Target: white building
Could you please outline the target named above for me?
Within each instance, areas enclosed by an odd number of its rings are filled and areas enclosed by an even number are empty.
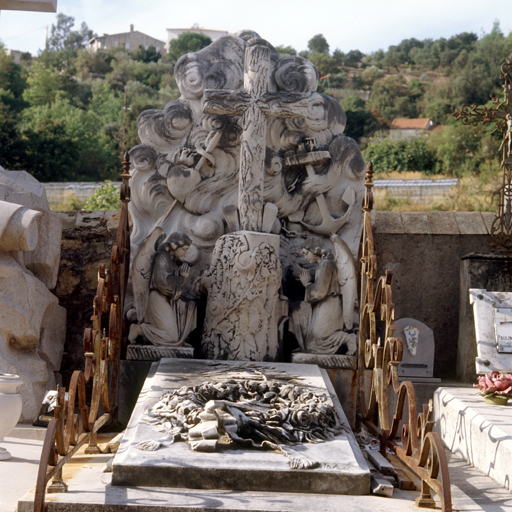
[[[17,50],[7,49],[5,49],[6,56],[7,55],[12,56],[16,64],[20,64],[21,60],[21,56],[22,52]]]
[[[88,48],[90,52],[96,52],[100,50],[105,50],[112,47],[121,46],[129,51],[137,49],[142,46],[147,49],[148,47],[153,46],[159,53],[164,54],[165,42],[152,37],[135,30],[134,29],[134,25],[130,25],[130,31],[125,33],[113,34],[105,34],[102,36],[93,37],[88,43]]]

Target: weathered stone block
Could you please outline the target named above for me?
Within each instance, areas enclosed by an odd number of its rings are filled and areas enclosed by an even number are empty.
[[[0,168],[0,279],[2,283],[0,290],[0,371],[20,375],[23,380],[20,390],[23,402],[22,421],[29,422],[36,418],[46,390],[55,386],[54,372],[59,369],[64,344],[65,324],[65,310],[58,305],[58,299],[47,289],[55,286],[60,257],[61,217],[49,211],[44,187],[26,172],[8,172]]]
[[[454,214],[461,234],[482,234],[484,235],[488,233],[485,223],[480,212],[455,212]]]
[[[376,233],[397,234],[404,234],[404,227],[402,222],[402,218],[400,212],[377,211],[375,219],[375,229],[374,229]]]
[[[460,232],[454,213],[452,212],[431,211],[427,213],[433,235],[459,235]]]
[[[404,232],[408,234],[431,234],[432,232],[428,216],[425,212],[402,212],[401,214]]]

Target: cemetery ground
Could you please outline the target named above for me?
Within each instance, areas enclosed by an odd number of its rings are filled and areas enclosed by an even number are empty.
[[[418,491],[408,491],[395,488],[392,498],[371,495],[363,496],[311,495],[280,493],[192,490],[178,489],[116,488],[110,485],[111,473],[104,473],[103,469],[112,456],[111,454],[85,455],[80,451],[70,463],[64,467],[64,477],[69,487],[68,494],[47,494],[47,503],[63,501],[62,507],[55,510],[91,511],[104,509],[93,506],[110,504],[113,510],[129,510],[128,505],[132,505],[134,510],[154,511],[211,510],[273,512],[277,511],[304,512],[312,510],[319,512],[333,512],[342,509],[346,512],[366,511],[395,512],[417,511],[414,501],[418,496]],[[3,444],[12,454],[12,460],[0,462],[0,512],[31,512],[30,493],[35,484],[45,428],[23,425],[16,428]],[[453,510],[467,511],[504,512],[512,509],[512,493],[456,455],[447,452],[451,482]],[[99,445],[103,448],[112,436],[99,436]],[[64,506],[66,500],[83,505]],[[19,500],[24,504],[16,510]]]

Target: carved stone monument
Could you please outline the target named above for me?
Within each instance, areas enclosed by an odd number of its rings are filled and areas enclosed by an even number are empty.
[[[20,375],[23,381],[19,390],[23,400],[22,421],[31,422],[36,418],[46,391],[56,387],[55,373],[59,370],[64,347],[66,310],[59,306],[57,297],[50,292],[56,285],[60,256],[61,222],[60,217],[49,210],[44,187],[25,171],[6,171],[0,167],[0,276],[1,280],[0,295],[0,372]]]
[[[187,350],[190,344],[202,358],[270,361],[288,359],[294,346],[302,352],[354,354],[355,258],[361,230],[364,162],[356,142],[343,135],[347,117],[337,100],[316,92],[319,74],[312,63],[301,57],[281,57],[271,45],[250,30],[222,38],[197,53],[183,55],[176,64],[175,75],[182,97],[167,104],[163,110],[148,110],[139,116],[139,134],[142,144],[130,150],[132,199],[129,205],[133,222],[132,243],[132,301],[128,301],[127,318],[132,324],[128,355],[138,347],[165,346],[154,333],[161,329],[170,309],[179,310],[178,323],[187,326],[164,350]],[[191,241],[182,261],[176,261],[164,282],[181,273],[180,266],[187,265],[187,277],[181,280],[179,296],[156,290],[154,268],[162,258],[155,242],[164,243],[176,233],[184,233]],[[316,257],[303,244],[319,248]],[[184,310],[196,312],[188,317]]]

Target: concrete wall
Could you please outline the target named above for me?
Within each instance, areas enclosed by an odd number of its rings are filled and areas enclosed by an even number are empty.
[[[462,256],[472,253],[489,253],[491,246],[491,239],[488,233],[494,217],[492,213],[468,212],[406,212],[376,212],[374,235],[379,275],[383,275],[387,268],[393,271],[393,301],[395,305],[395,319],[409,317],[414,318],[426,324],[433,329],[436,348],[434,367],[434,376],[446,379],[456,379],[456,374],[459,314],[460,266]]]
[[[491,240],[488,234],[494,214],[475,212],[460,213],[444,212],[376,212],[374,233],[379,275],[383,275],[387,268],[393,271],[393,299],[395,306],[395,318],[411,317],[423,322],[433,329],[436,346],[434,377],[455,380],[457,355],[461,256],[471,253],[486,253],[490,251]],[[63,232],[61,264],[58,283],[55,291],[61,303],[68,311],[68,330],[63,366],[64,374],[68,376],[73,369],[83,369],[83,333],[92,313],[92,305],[97,283],[97,263],[109,261],[117,224],[114,212],[81,212],[61,212],[64,227]]]

